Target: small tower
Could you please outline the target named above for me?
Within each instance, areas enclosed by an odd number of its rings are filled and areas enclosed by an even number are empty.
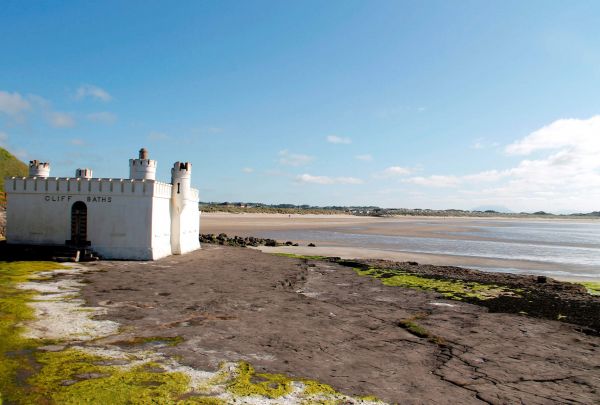
[[[49,177],[50,171],[50,162],[42,162],[37,160],[29,161],[29,177]]]
[[[155,180],[156,176],[156,161],[149,159],[148,151],[143,147],[139,152],[139,159],[129,159],[130,173],[130,179],[139,180]]]
[[[197,201],[193,201],[191,190],[191,177],[192,165],[188,162],[176,162],[171,170],[172,197],[171,198],[171,248],[173,254],[182,254],[199,248],[198,231],[199,222],[198,205]]]
[[[88,168],[80,168],[76,170],[75,178],[85,178],[87,179],[92,178],[92,170]]]
[[[191,163],[187,162],[176,162],[171,170],[171,182],[173,186],[173,199],[179,195],[180,199],[188,198],[189,193],[191,186],[191,175],[192,167]]]

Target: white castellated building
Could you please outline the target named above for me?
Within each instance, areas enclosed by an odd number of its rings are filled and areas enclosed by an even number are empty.
[[[74,177],[50,177],[50,164],[34,160],[29,163],[29,177],[11,177],[4,179],[8,202],[6,239],[9,244],[52,245],[64,245],[89,248],[106,259],[154,260],[173,254],[183,254],[200,248],[199,241],[199,196],[197,190],[191,188],[191,162],[176,162],[171,170],[171,183],[156,182],[156,161],[149,159],[147,150],[141,148],[138,159],[129,159],[130,179],[94,178],[90,168],[77,169]]]

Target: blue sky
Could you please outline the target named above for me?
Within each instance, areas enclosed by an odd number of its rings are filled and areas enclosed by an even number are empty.
[[[144,145],[159,163],[158,178],[168,182],[170,164],[179,159],[193,162],[193,183],[204,201],[242,201],[425,208],[472,208],[499,204],[513,210],[565,212],[600,210],[600,6],[598,1],[423,1],[323,1],[58,2],[3,2],[0,17],[0,143],[24,159],[50,160],[53,176],[72,176],[77,167],[91,167],[97,177],[127,177],[129,160]]]

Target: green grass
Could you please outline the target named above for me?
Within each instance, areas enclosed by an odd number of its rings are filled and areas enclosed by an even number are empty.
[[[4,191],[4,177],[18,176],[22,177],[28,175],[28,165],[22,162],[5,149],[0,148],[0,192]]]

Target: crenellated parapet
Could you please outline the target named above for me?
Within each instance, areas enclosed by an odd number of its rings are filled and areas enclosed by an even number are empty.
[[[171,170],[172,177],[173,179],[178,178],[191,178],[192,166],[193,165],[189,162],[175,162],[172,169]]]
[[[92,169],[86,168],[80,168],[76,170],[75,178],[91,178],[93,177],[92,172],[93,174]]]
[[[156,176],[156,170],[157,164],[156,160],[149,159],[149,153],[145,148],[141,148],[139,152],[139,159],[129,159],[130,175],[130,179],[139,180],[155,180]]]
[[[49,177],[45,178],[33,177],[10,177],[5,179],[5,190],[10,193],[45,194],[51,193],[70,194],[98,194],[152,196],[166,198],[171,198],[172,192],[172,185],[167,183],[159,182],[152,180],[116,179],[110,178],[86,178],[82,177],[70,178]]]
[[[189,162],[175,162],[171,171],[171,182],[173,186],[173,198],[178,199],[189,199],[190,195],[191,186],[191,182],[192,164]]]
[[[48,177],[50,173],[50,162],[42,162],[37,160],[33,160],[29,162],[29,177]]]

